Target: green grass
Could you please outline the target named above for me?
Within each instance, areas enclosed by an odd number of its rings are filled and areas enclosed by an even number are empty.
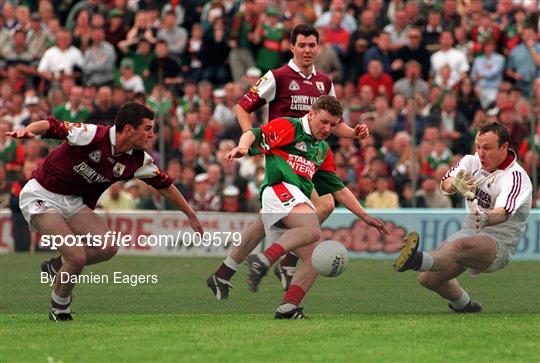
[[[106,263],[90,267],[84,271],[112,275],[115,270],[130,274],[158,274],[158,284],[145,284],[134,287],[116,284],[82,285],[77,286],[73,307],[75,322],[54,324],[47,320],[46,311],[50,293],[50,287],[39,283],[39,263],[46,255],[1,255],[0,263],[0,361],[193,361],[365,361],[434,362],[465,361],[476,362],[537,361],[540,352],[540,262],[512,262],[506,270],[473,279],[465,275],[460,280],[471,296],[483,304],[484,313],[467,316],[448,313],[445,301],[416,284],[416,273],[397,274],[392,270],[390,261],[352,260],[344,274],[334,279],[320,278],[303,303],[310,320],[301,321],[273,321],[272,315],[282,296],[276,279],[272,275],[263,280],[259,294],[247,292],[244,281],[245,267],[234,278],[235,289],[227,302],[214,301],[204,282],[206,278],[217,266],[220,260],[208,258],[160,258],[119,256]]]

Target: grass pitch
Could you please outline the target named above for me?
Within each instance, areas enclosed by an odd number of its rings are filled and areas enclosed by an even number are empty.
[[[274,276],[266,276],[257,295],[247,291],[244,265],[233,279],[234,288],[229,301],[221,302],[214,300],[204,281],[218,265],[221,259],[205,258],[162,258],[119,256],[108,262],[85,269],[85,273],[104,274],[111,276],[109,283],[80,285],[75,289],[74,322],[49,323],[46,313],[51,288],[39,281],[39,264],[48,255],[0,255],[0,361],[47,361],[51,362],[110,361],[364,361],[434,362],[465,361],[477,362],[538,361],[540,349],[540,262],[512,262],[506,270],[474,279],[464,275],[460,280],[471,296],[483,304],[484,312],[476,315],[449,314],[445,301],[417,285],[415,272],[399,274],[392,270],[390,261],[352,260],[343,275],[332,279],[321,277],[303,302],[309,321],[273,321],[273,313],[281,298],[280,286]],[[112,277],[115,270],[130,274],[157,274],[158,284],[113,284]]]

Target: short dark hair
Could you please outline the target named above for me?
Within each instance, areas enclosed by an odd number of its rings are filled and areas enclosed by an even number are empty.
[[[511,138],[508,130],[502,123],[498,122],[491,123],[485,123],[479,126],[478,135],[484,134],[488,132],[492,132],[496,134],[499,139],[498,146],[501,147],[504,143],[508,142],[509,146],[511,143]]]
[[[117,114],[115,118],[114,123],[118,132],[122,132],[126,124],[132,125],[134,128],[138,128],[142,123],[144,118],[153,120],[155,116],[154,111],[142,104],[134,102],[130,102],[123,105]]]
[[[312,110],[315,111],[324,110],[328,112],[332,115],[341,117],[343,114],[343,107],[338,99],[333,96],[325,95],[319,97],[312,106]]]
[[[312,25],[308,24],[299,24],[292,30],[291,35],[291,44],[295,45],[298,37],[298,35],[302,35],[306,37],[313,35],[314,35],[318,44],[319,40],[319,32]]]

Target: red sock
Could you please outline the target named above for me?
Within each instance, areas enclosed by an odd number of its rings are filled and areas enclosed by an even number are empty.
[[[280,244],[274,243],[268,247],[264,252],[264,254],[267,258],[269,260],[270,264],[271,265],[287,252],[285,250]]]
[[[296,285],[291,285],[285,294],[283,299],[283,303],[290,303],[295,305],[298,306],[302,300],[305,295],[305,292],[300,286]]]

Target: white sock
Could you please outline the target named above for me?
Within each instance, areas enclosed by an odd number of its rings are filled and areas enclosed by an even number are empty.
[[[278,311],[282,313],[285,313],[294,309],[298,306],[295,305],[290,303],[287,303],[283,304],[278,307]]]
[[[426,252],[422,252],[422,255],[423,253],[421,268],[420,266],[419,271],[429,271],[430,269],[433,265],[433,258],[430,254]]]
[[[51,296],[53,301],[59,305],[65,306],[70,304],[71,299],[69,296],[65,298],[57,296],[53,290]]]
[[[457,309],[462,309],[470,302],[470,298],[467,292],[461,288],[462,293],[461,297],[457,300],[453,301],[451,301],[451,304]]]
[[[229,256],[227,256],[225,260],[223,262],[225,265],[235,271],[237,271],[240,265]]]

